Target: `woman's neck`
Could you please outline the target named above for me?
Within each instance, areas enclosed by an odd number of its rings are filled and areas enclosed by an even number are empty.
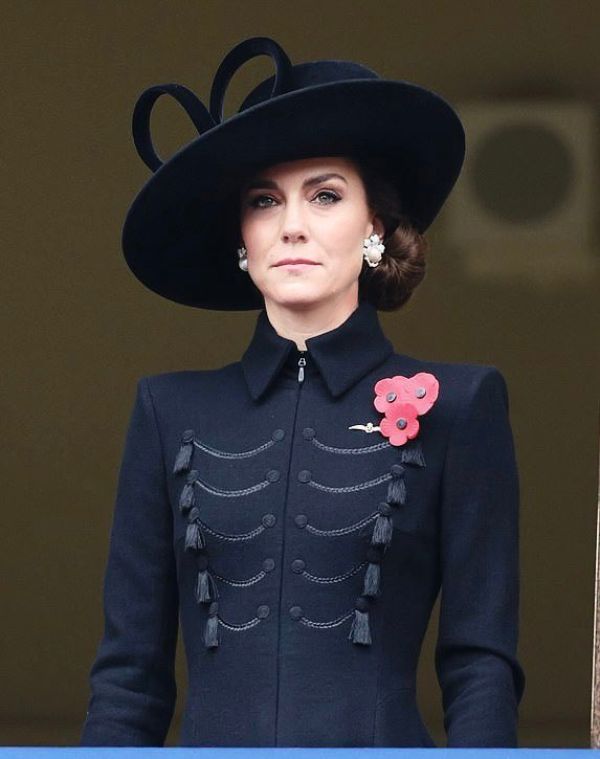
[[[311,305],[307,307],[290,308],[271,301],[265,301],[265,308],[270,323],[279,335],[295,342],[298,350],[306,350],[306,339],[332,330],[343,324],[358,306],[358,301],[338,302],[329,301],[318,305]]]

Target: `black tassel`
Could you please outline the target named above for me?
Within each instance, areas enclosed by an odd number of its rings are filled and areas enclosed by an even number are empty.
[[[354,643],[362,645],[371,645],[372,641],[369,624],[368,600],[362,597],[357,600],[353,619],[348,638]]]
[[[392,478],[389,483],[388,488],[387,502],[392,505],[400,505],[405,503],[406,497],[406,486],[404,480],[404,476],[405,468],[399,464],[393,464],[391,468]]]
[[[180,511],[183,512],[189,509],[194,503],[194,485],[190,483],[186,483],[183,488],[180,495],[179,504]]]
[[[186,430],[182,436],[182,442],[175,461],[173,469],[173,473],[177,473],[189,470],[193,452],[194,444],[194,430]]]
[[[372,538],[372,544],[375,545],[388,546],[391,542],[393,531],[393,527],[390,517],[379,514],[375,523]]]
[[[191,521],[187,527],[185,541],[185,550],[195,551],[199,551],[205,548],[206,544],[204,536],[198,521]]]
[[[401,462],[409,464],[423,467],[426,465],[421,447],[419,443],[416,443],[411,446],[402,448],[401,455]]]
[[[218,617],[218,602],[212,602],[209,610],[204,633],[204,643],[206,648],[215,648],[219,646],[218,633],[219,620]]]
[[[386,547],[391,543],[393,532],[393,525],[390,517],[391,513],[391,506],[385,502],[379,503],[379,514],[376,520],[371,541],[372,545]]]
[[[206,568],[199,571],[197,580],[196,591],[196,599],[198,603],[206,603],[215,600],[218,596],[218,591],[214,580]]]
[[[371,546],[367,551],[367,560],[368,564],[364,579],[363,596],[370,597],[375,597],[379,595],[381,578],[380,565],[383,557],[384,549],[380,547]]]
[[[375,597],[379,594],[380,582],[380,568],[379,564],[373,563],[369,563],[366,570],[364,579],[363,596]]]
[[[215,582],[208,570],[208,565],[209,561],[206,553],[199,553],[197,557],[198,574],[195,592],[197,603],[204,603],[214,601],[218,598],[218,590]]]
[[[194,482],[196,479],[198,474],[197,470],[191,470],[188,474],[186,480],[187,480],[181,492],[179,502],[179,507],[181,512],[185,512],[193,506],[195,502],[195,493]]]

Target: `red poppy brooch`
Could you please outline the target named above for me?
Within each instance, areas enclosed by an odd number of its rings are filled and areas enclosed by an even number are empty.
[[[436,377],[429,373],[421,372],[409,377],[399,375],[389,378],[380,379],[374,386],[375,398],[373,402],[376,409],[384,415],[378,426],[370,422],[365,425],[359,424],[352,425],[348,429],[358,429],[368,432],[379,431],[384,437],[388,438],[390,445],[401,446],[416,437],[419,431],[419,424],[418,417],[426,413],[434,405],[439,393],[439,383]]]

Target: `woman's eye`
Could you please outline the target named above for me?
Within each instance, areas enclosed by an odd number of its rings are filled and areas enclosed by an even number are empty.
[[[315,196],[316,198],[325,197],[327,200],[318,204],[327,205],[332,204],[338,201],[341,198],[337,194],[331,191],[321,191]]]
[[[260,209],[269,208],[276,204],[277,201],[271,196],[265,195],[256,195],[248,201],[248,205],[253,208]],[[332,191],[324,190],[319,192],[315,195],[314,199],[317,200],[319,205],[330,205],[341,199],[338,194]]]
[[[271,202],[263,203],[262,201],[275,201],[271,196],[261,195],[260,196],[256,196],[249,201],[249,205],[254,208],[266,208],[271,207],[272,203]]]

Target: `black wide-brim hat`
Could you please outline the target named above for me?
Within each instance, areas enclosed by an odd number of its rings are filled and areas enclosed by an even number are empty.
[[[284,50],[270,38],[256,37],[245,40],[230,51],[219,66],[211,88],[209,111],[190,89],[176,84],[155,85],[142,93],[133,112],[133,136],[139,155],[154,173],[135,198],[127,214],[122,235],[123,251],[128,265],[136,277],[151,290],[180,304],[216,310],[245,310],[262,308],[265,301],[247,273],[239,269],[236,249],[240,241],[237,214],[240,182],[253,171],[282,161],[317,156],[369,157],[379,161],[401,195],[404,214],[419,232],[425,232],[437,215],[460,174],[465,152],[464,130],[454,109],[437,94],[409,82],[381,79],[374,71],[356,62],[325,60],[292,65]],[[149,124],[152,107],[161,94],[170,94],[182,105],[201,134],[163,163],[153,148]],[[272,56],[277,72],[252,90],[233,117],[223,119],[224,92],[237,68],[258,54]]]

